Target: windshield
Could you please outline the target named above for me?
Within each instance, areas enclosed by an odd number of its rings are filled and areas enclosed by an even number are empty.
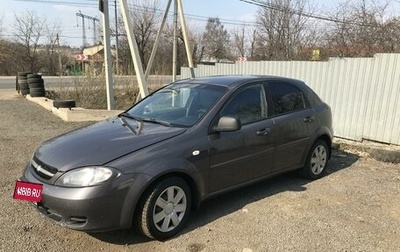
[[[211,107],[222,95],[226,89],[225,87],[202,84],[192,84],[176,83],[167,86],[152,94],[127,111],[130,116],[138,120],[162,124],[166,126],[179,126],[188,127],[194,125]]]

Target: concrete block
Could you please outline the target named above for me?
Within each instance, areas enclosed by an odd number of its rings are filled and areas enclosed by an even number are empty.
[[[53,107],[53,100],[43,97],[32,97],[29,95],[25,96],[28,100],[40,105],[65,121],[72,122],[95,121],[100,121],[117,115],[123,112],[123,110],[108,110],[90,109],[86,109],[78,107],[72,108],[71,109],[67,108],[58,108]]]

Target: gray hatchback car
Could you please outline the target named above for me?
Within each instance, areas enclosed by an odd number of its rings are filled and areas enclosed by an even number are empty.
[[[323,175],[331,153],[332,131],[331,109],[307,86],[300,80],[270,76],[214,76],[182,80],[170,84],[156,91],[118,116],[68,133],[47,141],[38,147],[23,173],[21,181],[43,184],[43,195],[36,207],[41,213],[68,228],[90,232],[137,227],[148,237],[161,240],[174,236],[183,227],[189,216],[190,211],[195,209],[205,200],[211,197],[281,173],[296,170],[310,179],[317,179]]]

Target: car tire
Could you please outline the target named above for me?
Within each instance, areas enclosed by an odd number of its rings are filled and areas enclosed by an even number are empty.
[[[17,74],[19,78],[22,78],[27,79],[27,75],[30,74],[32,74],[32,72],[18,72]]]
[[[30,73],[26,75],[27,77],[27,79],[33,79],[33,78],[37,79],[41,79],[43,77],[41,75],[32,73]]]
[[[41,78],[28,78],[27,80],[28,84],[37,83],[39,83],[43,84],[44,82],[45,81]]]
[[[44,97],[46,93],[45,94],[45,89],[43,88],[30,88],[30,96],[33,97]]]
[[[35,83],[30,83],[28,84],[30,89],[37,88],[45,89],[44,88],[44,83],[42,82],[37,82]]]
[[[53,103],[53,107],[60,108],[69,108],[76,107],[76,102],[73,100],[54,100]]]
[[[20,94],[24,96],[30,94],[30,89],[29,88],[25,88],[21,86],[20,90]]]
[[[319,178],[323,176],[326,170],[326,168],[330,153],[330,148],[329,150],[328,146],[325,141],[321,140],[319,140],[314,143],[308,155],[305,165],[302,169],[301,172],[304,177],[314,180]]]
[[[168,239],[178,233],[184,225],[189,215],[191,207],[191,191],[186,181],[178,177],[170,177],[161,181],[145,193],[141,201],[138,206],[137,219],[138,229],[146,236],[153,239],[162,240]]]

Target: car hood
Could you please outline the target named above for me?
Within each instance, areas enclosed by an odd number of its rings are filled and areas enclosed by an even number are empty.
[[[44,142],[35,153],[35,157],[45,164],[56,168],[60,171],[66,171],[74,168],[93,165],[102,165],[132,152],[183,133],[187,129],[170,127],[152,123],[140,123],[131,119],[126,119],[124,123],[120,118],[115,117],[65,134]]]

